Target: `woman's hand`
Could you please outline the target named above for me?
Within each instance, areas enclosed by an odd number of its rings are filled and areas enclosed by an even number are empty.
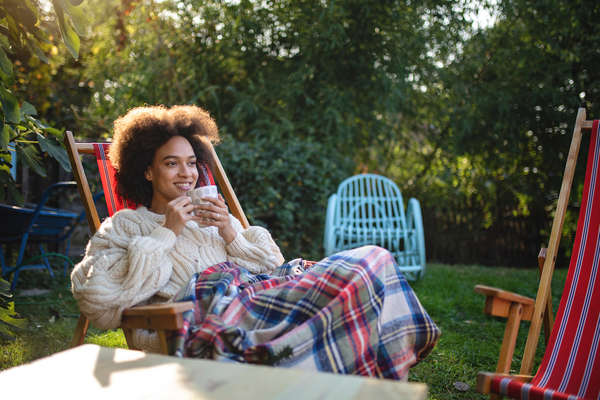
[[[195,207],[192,203],[190,197],[184,195],[170,201],[167,204],[165,212],[165,221],[163,226],[173,231],[177,236],[181,233],[186,222],[192,219],[193,215],[192,213]]]
[[[231,224],[229,216],[228,208],[222,196],[219,194],[218,198],[208,197],[201,199],[207,203],[205,204],[195,206],[195,215],[193,219],[203,226],[214,226],[218,228],[219,235],[224,239],[227,244],[231,243],[236,238],[236,233]]]

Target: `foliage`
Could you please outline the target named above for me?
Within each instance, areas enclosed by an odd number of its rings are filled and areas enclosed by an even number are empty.
[[[14,306],[14,302],[11,300],[12,296],[9,283],[0,277],[0,341],[9,340],[14,340],[15,331],[23,329],[26,324],[26,320],[19,317],[19,315],[15,313]]]
[[[451,2],[431,0],[414,5],[399,1],[381,3],[355,0],[312,2],[287,1],[241,2],[184,0],[156,3],[147,1],[115,3],[109,1],[99,12],[104,19],[94,30],[93,58],[89,62],[87,70],[91,79],[97,83],[88,114],[104,127],[130,107],[145,103],[196,103],[207,107],[216,117],[222,130],[241,140],[252,141],[258,134],[276,139],[289,136],[311,139],[329,148],[354,154],[356,159],[365,159],[370,147],[382,148],[403,133],[393,128],[400,113],[410,113],[410,99],[414,90],[412,83],[415,75],[422,75],[432,62],[422,56],[433,49],[445,55],[459,39],[457,32],[464,13],[462,1]]]
[[[455,59],[437,73],[426,87],[423,104],[429,126],[421,130],[425,139],[422,147],[390,171],[402,182],[412,183],[404,188],[422,199],[429,254],[448,262],[482,262],[488,264],[507,263],[520,266],[533,265],[540,246],[547,244],[553,210],[555,209],[577,108],[585,107],[591,117],[600,115],[599,103],[595,101],[600,89],[600,74],[596,66],[599,60],[600,31],[596,22],[600,14],[600,5],[597,1],[509,0],[498,2],[498,19],[494,25],[476,32],[464,41]],[[579,162],[564,234],[567,239],[574,231],[584,172],[584,162]],[[572,241],[563,239],[562,262],[569,254]],[[580,160],[586,160],[587,143],[580,150]]]
[[[18,202],[22,199],[21,194],[16,190],[15,181],[10,174],[10,169],[14,161],[13,153],[17,155],[18,160],[28,166],[39,175],[45,176],[46,172],[41,155],[46,154],[56,159],[64,169],[70,170],[67,154],[56,141],[56,137],[61,132],[37,118],[37,110],[32,104],[19,95],[21,85],[26,83],[22,76],[29,63],[37,63],[37,59],[49,63],[48,52],[52,53],[54,48],[52,44],[53,30],[57,26],[63,41],[73,58],[78,58],[80,42],[79,36],[85,32],[85,23],[81,9],[77,6],[82,1],[76,0],[52,0],[56,21],[50,21],[36,0],[19,1],[15,0],[7,0],[0,5],[0,102],[2,106],[0,113],[0,201],[9,197]]]
[[[577,106],[585,106],[592,117],[598,114],[598,48],[600,37],[596,22],[600,5],[591,0],[442,0],[374,2],[354,0],[310,2],[303,1],[149,0],[88,0],[91,32],[79,62],[58,60],[56,66],[30,62],[24,72],[16,68],[17,79],[24,79],[23,98],[41,95],[30,103],[55,126],[68,126],[81,136],[110,136],[111,122],[129,108],[142,104],[196,103],[205,107],[216,117],[222,136],[240,147],[279,148],[293,138],[320,147],[325,158],[341,153],[355,164],[338,168],[349,175],[360,170],[385,174],[397,182],[406,197],[417,197],[423,206],[428,256],[444,261],[523,264],[535,259],[536,250],[547,241],[553,208],[557,198],[570,133]],[[484,7],[496,14],[495,24],[479,29],[472,27],[469,18]],[[322,235],[320,222],[308,228],[312,241],[290,251],[316,249]],[[290,219],[279,211],[276,218],[255,221],[276,226],[274,233],[279,238]],[[565,227],[567,237],[573,233],[578,197],[574,195]],[[258,203],[264,191],[242,201],[245,207]],[[578,171],[574,187],[576,193],[581,192],[582,171]],[[247,176],[261,176],[262,171],[254,171]],[[51,24],[43,14],[43,27]],[[306,209],[294,202],[293,210]],[[570,241],[563,242],[567,256]]]
[[[331,153],[313,141],[291,137],[277,142],[261,139],[248,143],[229,138],[216,149],[251,224],[267,227],[272,233],[287,260],[299,257],[316,260],[323,258],[322,234],[324,227],[324,218],[328,196],[336,190],[339,183],[352,171],[353,165],[350,159],[338,153]]]
[[[237,147],[231,151],[263,151],[262,159],[271,161],[270,169],[256,169],[260,162],[239,168],[235,160],[247,157],[259,158],[258,153],[230,155],[233,174],[245,174],[243,182],[249,182],[237,191],[254,222],[266,224],[283,246],[294,254],[305,251],[304,257],[322,257],[316,250],[321,246],[326,194],[332,193],[343,176],[353,174],[357,168],[346,162],[336,165],[340,154],[355,164],[372,167],[395,164],[388,150],[398,143],[413,143],[412,132],[402,128],[414,113],[413,97],[418,90],[415,76],[426,76],[434,61],[422,56],[432,51],[444,59],[459,40],[468,2],[428,0],[416,5],[401,1],[385,2],[366,2],[359,0],[312,2],[294,1],[207,1],[189,0],[156,2],[146,1],[91,1],[97,15],[91,47],[91,56],[85,63],[85,78],[95,83],[86,116],[90,123],[77,130],[99,137],[98,127],[107,133],[112,121],[131,107],[146,103],[157,104],[197,103],[205,107],[216,117],[223,137],[232,139]],[[310,163],[327,167],[319,174]],[[303,181],[303,185],[284,186],[292,181]],[[274,179],[286,169],[283,180]],[[268,177],[266,184],[256,177]],[[300,231],[300,237],[292,239]]]

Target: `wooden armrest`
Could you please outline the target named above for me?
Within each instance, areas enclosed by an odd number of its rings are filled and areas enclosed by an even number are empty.
[[[531,320],[535,303],[534,299],[497,288],[481,285],[476,285],[474,291],[486,296],[486,302],[484,310],[485,313],[493,316],[504,317],[508,317],[511,305],[515,303],[520,303],[523,307],[523,313],[521,317],[522,320]]]
[[[490,394],[491,382],[494,377],[508,377],[524,382],[530,382],[534,376],[526,375],[514,375],[498,373],[483,372],[479,372],[477,379],[477,391],[483,394]]]
[[[155,315],[174,314],[178,314],[184,312],[188,310],[193,309],[194,303],[190,301],[186,302],[164,303],[139,306],[135,306],[131,308],[124,310],[122,314],[123,316],[146,315]]]
[[[123,311],[121,325],[122,328],[148,329],[159,330],[175,330],[180,329],[183,325],[183,320],[182,313],[189,310],[193,309],[195,303],[191,302],[177,302],[175,303],[166,303],[132,307]]]

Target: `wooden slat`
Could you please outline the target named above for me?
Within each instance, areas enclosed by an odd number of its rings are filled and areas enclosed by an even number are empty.
[[[122,315],[125,316],[154,315],[179,314],[186,311],[193,309],[194,303],[190,301],[185,302],[163,303],[132,307],[127,309],[123,311]]]
[[[81,162],[79,154],[78,146],[75,142],[71,131],[66,131],[64,137],[64,142],[70,161],[74,177],[77,183],[79,194],[85,209],[89,228],[92,235],[100,227],[100,222],[89,186]],[[89,327],[89,321],[87,317],[81,314],[77,323],[71,343],[71,347],[82,345]]]
[[[491,382],[493,378],[497,376],[508,377],[524,382],[530,382],[534,377],[530,375],[513,375],[497,373],[485,372],[479,372],[477,379],[477,391],[483,394],[490,394]]]
[[[501,298],[495,297],[487,297],[484,309],[484,313],[492,316],[506,318],[510,317],[511,307],[515,304],[521,304],[522,310],[521,319],[524,321],[530,321],[533,314],[534,309],[533,304],[524,307],[522,303],[511,302]]]
[[[549,341],[550,335],[553,325],[554,320],[552,308],[552,299],[551,292],[547,292],[548,299],[546,303],[546,308],[543,315],[544,320],[543,322],[545,338],[546,345]],[[541,248],[541,249],[538,255],[538,265],[541,275],[545,261],[547,253],[547,248]]]
[[[229,207],[231,214],[237,218],[245,229],[246,229],[250,226],[242,208],[222,166],[212,144],[209,140],[204,140],[209,151],[210,160],[213,173]]]
[[[155,330],[177,330],[183,326],[183,319],[181,314],[167,314],[163,315],[145,315],[127,316],[122,318],[120,327],[123,328],[144,329]]]
[[[473,288],[475,292],[488,296],[494,297],[511,302],[515,302],[523,304],[525,306],[534,304],[534,299],[524,296],[508,291],[497,288],[484,285],[477,285]]]
[[[163,330],[158,330],[157,333],[159,338],[160,352],[160,353],[165,355],[169,355],[169,349],[166,332]]]
[[[523,312],[523,305],[519,303],[512,303],[509,312],[509,316],[506,325],[498,362],[496,372],[499,373],[509,373],[516,344],[516,341]]]
[[[75,143],[75,146],[77,150],[80,154],[86,154],[95,155],[95,152],[94,148],[93,143]]]
[[[134,345],[133,336],[133,329],[131,328],[125,328],[123,327],[121,328],[125,337],[127,345],[128,348],[132,350],[140,350]]]
[[[86,215],[88,220],[88,224],[92,235],[96,232],[100,225],[100,221],[98,215],[82,164],[79,155],[78,149],[71,132],[67,130],[64,137],[64,142],[71,164],[74,177],[77,182],[79,193],[86,211]]]
[[[533,314],[534,304],[534,300],[531,298],[519,295],[511,292],[496,288],[483,285],[476,285],[474,289],[476,292],[486,296],[486,300],[484,308],[484,313],[492,316],[506,318],[510,317],[510,311],[513,304],[522,304],[522,309],[521,320],[530,321]]]
[[[558,249],[572,184],[582,137],[582,130],[586,117],[585,109],[579,108],[564,173],[560,192],[551,232],[547,253],[537,294],[536,301],[525,347],[520,373],[524,375],[530,375],[532,371],[534,358],[539,339],[542,322],[542,318],[548,299],[548,294],[551,288],[551,282],[557,253]]]
[[[80,314],[74,333],[73,337],[70,344],[70,347],[74,347],[82,345],[84,342],[85,336],[89,327],[89,320],[82,314]]]

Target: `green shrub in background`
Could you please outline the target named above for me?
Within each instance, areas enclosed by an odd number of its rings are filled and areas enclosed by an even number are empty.
[[[10,283],[1,278],[0,279],[0,342],[8,340],[14,340],[15,336],[15,333],[25,328],[27,322],[16,313],[14,307],[13,295],[10,291]]]
[[[324,257],[322,247],[324,223],[328,196],[336,190],[339,183],[353,172],[354,165],[350,158],[336,152],[332,152],[315,142],[291,137],[279,140],[257,139],[251,143],[241,142],[228,137],[217,147],[217,151],[242,206],[251,224],[263,226],[269,229],[287,260],[299,257],[316,260]]]

